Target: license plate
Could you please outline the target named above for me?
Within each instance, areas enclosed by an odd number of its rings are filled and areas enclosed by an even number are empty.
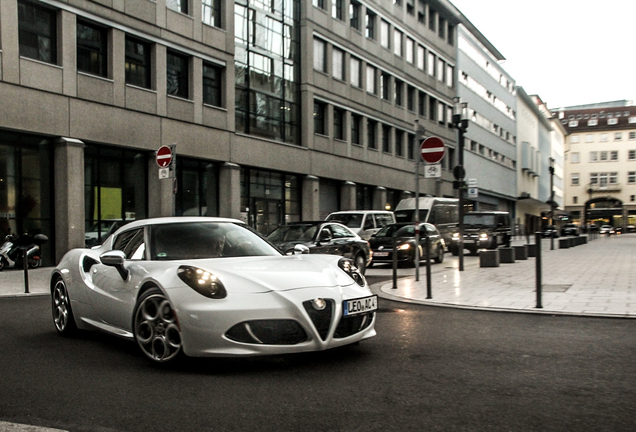
[[[350,300],[343,302],[344,314],[345,316],[349,316],[364,313],[373,311],[377,309],[377,296],[373,294],[373,296]]]
[[[378,257],[385,257],[389,255],[389,252],[374,252],[373,256]]]

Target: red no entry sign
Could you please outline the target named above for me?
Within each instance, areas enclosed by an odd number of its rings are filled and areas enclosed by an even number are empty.
[[[172,149],[168,146],[163,146],[158,149],[156,156],[156,161],[159,167],[164,168],[168,167],[172,160]]]
[[[441,138],[437,137],[430,137],[422,142],[421,147],[421,155],[424,160],[429,163],[434,164],[440,162],[443,157],[445,153],[445,143]]]

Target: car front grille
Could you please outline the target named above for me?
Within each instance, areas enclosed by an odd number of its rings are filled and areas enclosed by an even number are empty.
[[[232,340],[239,342],[253,344],[280,345],[294,345],[303,342],[307,340],[307,334],[297,321],[281,319],[282,320],[253,320],[240,323],[234,326],[226,332],[226,337]]]
[[[334,301],[330,299],[325,299],[326,303],[324,309],[318,310],[314,307],[312,301],[306,301],[302,303],[311,320],[323,341],[327,338],[332,320],[334,311]]]
[[[338,325],[334,334],[334,338],[345,338],[361,331],[369,327],[373,321],[375,316],[375,312],[342,317]]]

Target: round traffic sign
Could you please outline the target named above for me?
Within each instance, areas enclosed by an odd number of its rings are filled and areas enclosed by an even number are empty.
[[[172,160],[172,151],[170,147],[164,145],[157,150],[156,157],[156,161],[159,167],[164,168],[168,167]]]
[[[440,162],[443,157],[445,153],[445,146],[444,142],[441,138],[437,137],[430,137],[422,142],[420,152],[421,150],[421,157],[427,162],[432,164]]]

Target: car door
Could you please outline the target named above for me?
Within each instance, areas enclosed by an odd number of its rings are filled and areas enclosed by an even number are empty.
[[[130,330],[133,310],[136,300],[137,287],[139,282],[145,275],[143,267],[134,263],[145,261],[145,255],[146,245],[144,228],[131,229],[118,235],[113,244],[113,250],[122,250],[126,257],[125,267],[131,272],[129,276],[125,281],[116,268],[99,263],[92,266],[90,273],[92,283],[89,287],[89,297],[97,317],[104,323],[123,329]]]
[[[331,225],[327,224],[321,227],[316,236],[316,240],[310,249],[311,253],[320,254],[335,254],[336,247],[333,241],[333,234],[331,230]]]
[[[335,248],[333,253],[339,255],[349,258],[354,258],[358,251],[358,247],[356,246],[357,236],[351,231],[347,227],[335,224],[330,227],[334,237],[333,243]]]

